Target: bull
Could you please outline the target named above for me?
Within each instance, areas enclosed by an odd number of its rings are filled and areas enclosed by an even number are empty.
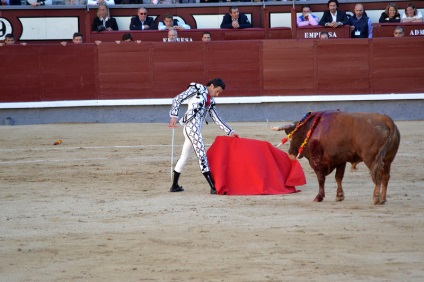
[[[319,185],[319,192],[313,201],[322,202],[325,196],[325,178],[336,168],[335,179],[337,184],[336,201],[344,201],[342,182],[347,162],[351,163],[352,170],[356,170],[356,166],[362,162],[369,168],[372,180],[375,185],[373,196],[373,205],[384,204],[386,200],[386,195],[390,174],[391,165],[397,153],[400,141],[400,134],[398,128],[389,116],[375,113],[352,113],[336,111],[325,111],[321,112],[310,112],[297,122],[278,127],[269,127],[273,130],[279,131],[284,130],[287,136],[282,143],[290,139],[290,147],[288,152],[290,156],[300,158],[305,157],[316,174]]]

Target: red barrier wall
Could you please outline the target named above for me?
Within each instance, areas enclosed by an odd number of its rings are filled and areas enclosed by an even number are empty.
[[[215,77],[222,77],[227,85],[226,96],[277,96],[331,94],[424,93],[424,57],[422,53],[424,45],[424,38],[375,38],[377,39],[299,40],[260,40],[203,42],[164,43],[160,42],[138,44],[133,42],[122,44],[111,43],[74,45],[69,43],[66,47],[59,44],[52,45],[2,46],[0,53],[0,74],[0,102],[109,99],[157,98],[169,98],[185,88],[192,81],[204,83]]]

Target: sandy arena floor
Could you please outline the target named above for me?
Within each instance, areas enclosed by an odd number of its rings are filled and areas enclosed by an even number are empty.
[[[356,173],[347,168],[344,182],[345,202],[335,202],[336,189],[333,172],[327,179],[326,199],[321,203],[312,202],[318,191],[316,178],[305,159],[300,160],[309,184],[298,188],[303,191],[297,194],[269,196],[228,196],[210,195],[208,186],[199,170],[194,156],[179,180],[186,190],[182,193],[169,193],[170,181],[171,130],[164,124],[62,124],[0,127],[0,281],[309,281],[424,281],[424,176],[422,167],[424,162],[424,121],[416,122],[397,122],[402,136],[400,149],[392,167],[392,177],[389,184],[388,201],[384,206],[372,206],[373,184],[364,163],[360,164]],[[242,137],[265,140],[277,145],[283,133],[270,131],[264,123],[231,123]],[[204,127],[205,142],[210,145],[216,136],[223,133],[212,123]],[[181,128],[175,130],[176,147],[175,161],[180,151],[183,138]],[[54,146],[56,139],[64,140],[62,144]]]

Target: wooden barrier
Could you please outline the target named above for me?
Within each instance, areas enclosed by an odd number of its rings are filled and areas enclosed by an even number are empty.
[[[249,29],[236,30],[226,29],[194,29],[178,31],[178,37],[184,39],[189,39],[189,41],[201,41],[203,32],[207,31],[211,33],[211,37],[213,41],[222,40],[257,40],[273,38],[274,39],[291,39],[291,28],[281,28],[269,30],[258,28],[251,28]],[[107,42],[119,41],[122,39],[122,35],[126,33],[130,33],[134,40],[161,42],[167,38],[167,31],[150,30],[140,31],[130,31],[126,30],[124,31],[111,31],[91,32],[90,38],[90,42],[100,41]]]
[[[396,26],[401,26],[404,30],[404,36],[407,37],[420,37],[424,36],[424,23],[374,23],[376,24],[372,24],[373,28],[373,37],[394,37],[394,30]]]
[[[422,55],[423,37],[410,38],[400,40],[393,38],[318,40],[252,40],[166,43],[162,42],[122,43],[80,44],[18,45],[0,47],[0,64],[1,81],[0,102],[62,101],[67,100],[129,99],[148,98],[170,98],[186,88],[191,81],[206,82],[213,77],[221,77],[227,84],[225,97],[252,96],[275,96],[335,94],[423,93],[424,59]]]
[[[330,38],[350,38],[351,36],[350,26],[344,26],[337,28],[331,28],[318,26],[314,27],[309,26],[307,27],[297,27],[297,39],[318,39],[319,37],[321,32],[328,32]]]

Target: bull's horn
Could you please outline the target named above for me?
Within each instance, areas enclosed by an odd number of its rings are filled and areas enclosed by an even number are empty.
[[[274,127],[270,126],[269,121],[267,118],[267,123],[269,128],[274,131],[281,131],[295,126],[295,124],[291,123],[285,125],[280,127]]]

